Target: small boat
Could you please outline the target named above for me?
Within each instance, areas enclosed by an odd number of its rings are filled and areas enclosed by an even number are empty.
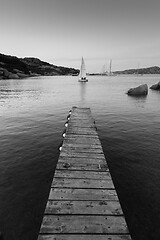
[[[82,56],[81,68],[80,69],[79,80],[77,81],[82,82],[88,82],[88,80],[86,76],[86,70],[85,63],[83,58]]]

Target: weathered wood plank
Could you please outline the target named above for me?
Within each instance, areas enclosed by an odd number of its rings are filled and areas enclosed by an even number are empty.
[[[89,116],[87,117],[82,114],[80,115],[75,116],[73,113],[69,121],[79,123],[81,122],[94,124],[94,119]],[[82,126],[85,127],[85,125]]]
[[[72,111],[72,116],[71,114],[72,118],[73,119],[77,117],[79,119],[84,118],[89,119],[93,119],[91,113],[91,111],[80,111],[78,108],[78,112],[74,111]]]
[[[100,147],[101,149],[101,145],[99,145],[99,139],[97,138],[90,137],[92,138],[87,138],[87,139],[83,137],[76,137],[76,134],[74,138],[73,134],[72,137],[68,137],[68,135],[66,135],[66,137],[64,139],[63,143],[66,144],[72,144],[76,145],[81,144],[85,146],[87,145],[85,144],[92,146],[94,146],[98,148]]]
[[[89,141],[99,140],[98,135],[99,134],[95,135],[86,135],[72,134],[68,134],[70,135],[66,135],[65,139],[73,139],[74,138],[79,139],[83,139],[85,141],[86,140],[87,141],[91,140]]]
[[[73,158],[68,157],[64,157],[60,156],[58,162],[59,163],[70,162],[68,163],[74,164],[72,163],[81,164],[86,164],[87,161],[87,164],[97,164],[95,165],[99,164],[97,165],[101,164],[105,164],[107,165],[106,161],[104,159],[98,158],[99,159],[93,158],[94,159],[90,158],[92,159],[86,158],[88,159],[81,157],[82,158],[71,157]]]
[[[94,129],[86,129],[76,128],[78,129],[74,128],[67,128],[66,133],[71,134],[86,135],[92,136],[96,136],[97,134]]]
[[[62,145],[62,151],[65,152],[70,153],[68,154],[77,153],[89,153],[94,154],[92,153],[97,154],[103,154],[103,150],[99,148],[93,148],[85,147],[85,148],[78,146],[80,147],[74,147],[76,148],[72,147],[68,147],[64,145]]]
[[[57,188],[79,188],[84,189],[82,188],[102,189],[114,189],[114,187],[113,183],[111,179],[107,180],[102,180],[84,179],[76,179],[58,178],[54,178],[52,183],[52,187]]]
[[[123,214],[122,211],[119,201],[104,201],[106,200],[100,201],[57,201],[49,200],[46,207],[45,214],[81,214],[86,215],[90,214],[91,215],[95,214],[100,215],[121,215]]]
[[[80,119],[93,120],[94,122],[94,119],[92,117],[91,112],[87,111],[89,112],[85,111],[87,112],[81,112],[79,111],[78,113],[74,112],[72,112],[72,116],[71,114],[72,119],[76,119],[76,118]]]
[[[86,165],[82,163],[79,164],[75,162],[76,163],[67,162],[67,161],[63,163],[61,162],[57,164],[57,169],[60,169],[58,170],[63,169],[61,170],[65,169],[76,170],[81,170],[96,171],[108,171],[108,167],[107,164],[86,164]]]
[[[76,189],[58,188],[51,188],[51,190],[49,196],[49,200],[86,200],[118,200],[118,198],[115,190],[97,189]]]
[[[72,122],[74,121],[69,121],[65,122],[69,124],[68,125],[67,128],[70,129],[80,130],[84,130],[89,131],[87,130],[96,131],[96,127],[92,122],[88,121],[80,120],[82,121],[76,122],[78,121]]]
[[[96,154],[91,152],[92,153],[86,153],[88,152],[84,153],[78,153],[70,152],[72,153],[67,153],[67,151],[61,151],[61,156],[66,157],[75,157],[79,158],[77,157],[84,158],[94,158],[98,159],[96,158],[100,159],[98,158],[104,159],[104,154],[100,153]],[[62,148],[63,150],[63,145]]]
[[[88,135],[91,137],[95,138],[95,136],[97,136],[96,132],[92,131],[94,132],[91,132],[87,131],[89,132],[83,131],[77,131],[73,129],[66,131],[67,134],[71,134],[76,135],[76,134],[81,135],[83,136]]]
[[[67,234],[53,234],[43,235],[39,235],[39,236],[38,240],[131,240],[130,235],[113,235],[107,234],[103,235],[101,234],[96,235],[94,234],[85,234],[81,233],[83,234],[78,235],[80,234],[75,235],[77,234],[71,234],[73,235]]]
[[[92,150],[97,149],[102,151],[102,149],[101,145],[95,144],[94,145],[91,141],[90,143],[88,142],[84,144],[83,142],[81,143],[75,143],[74,139],[73,141],[68,141],[68,143],[65,139],[63,143],[65,146],[62,147],[68,148],[73,150],[77,148],[86,149],[90,149]]]
[[[57,177],[68,178],[72,178],[89,179],[110,179],[111,177],[109,171],[107,172],[101,172],[95,171],[97,172],[91,171],[82,171],[62,170],[64,171],[60,170],[56,170],[55,173],[54,177],[56,178]]]
[[[84,128],[88,126],[91,127],[95,127],[95,123],[93,119],[84,118],[84,117],[80,119],[81,118],[75,117],[72,115],[72,117],[68,118],[70,119],[66,121],[70,124],[73,124],[73,127],[75,125],[79,125],[83,127]],[[84,123],[86,124],[81,124]]]
[[[84,215],[85,216],[75,215],[45,215],[43,221],[41,228],[41,233],[45,232],[46,233],[98,233],[105,233],[112,234],[116,233],[117,234],[119,233],[124,234],[128,233],[128,231],[126,223],[123,217],[119,216],[96,216],[92,215],[88,216]]]
[[[85,121],[81,120],[79,121],[75,120],[71,120],[68,122],[68,126],[71,127],[76,127],[84,129],[85,127],[85,129],[88,128],[92,129],[96,129],[96,127],[94,123],[90,121]]]

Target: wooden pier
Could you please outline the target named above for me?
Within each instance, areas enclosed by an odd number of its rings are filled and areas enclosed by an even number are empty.
[[[66,125],[66,132],[56,169],[49,196],[44,215],[38,239],[41,240],[129,240],[131,239],[116,192],[115,188],[112,181],[102,148],[91,113],[90,108],[79,108],[73,107],[68,122]]]

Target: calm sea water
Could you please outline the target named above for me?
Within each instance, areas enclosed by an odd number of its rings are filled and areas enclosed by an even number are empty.
[[[91,107],[92,113],[96,121],[96,125],[111,172],[130,231],[135,240],[156,240],[160,240],[160,153],[159,149],[160,133],[160,92],[149,90],[148,97],[130,97],[124,93],[131,87],[146,83],[150,86],[160,80],[160,76],[144,76],[138,77],[134,76],[126,77],[90,77],[88,83],[84,84],[79,83],[76,77],[44,77],[21,80],[1,80],[0,83],[0,231],[2,231],[4,236],[4,240],[36,240],[46,202],[58,157],[58,147],[62,140],[62,134],[67,115],[72,106],[84,106]]]

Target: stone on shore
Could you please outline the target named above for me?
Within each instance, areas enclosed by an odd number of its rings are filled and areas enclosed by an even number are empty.
[[[148,88],[147,84],[143,84],[139,86],[138,87],[129,89],[127,93],[128,95],[135,96],[147,95],[148,93]]]
[[[29,77],[30,75],[25,74],[21,73],[17,73],[17,76],[22,79],[23,78]]]
[[[155,90],[160,90],[160,80],[158,83],[151,86],[150,89]]]
[[[4,77],[8,78],[10,73],[7,69],[4,69],[3,72]]]
[[[11,73],[10,73],[8,77],[10,79],[19,79],[19,76],[17,74]]]

